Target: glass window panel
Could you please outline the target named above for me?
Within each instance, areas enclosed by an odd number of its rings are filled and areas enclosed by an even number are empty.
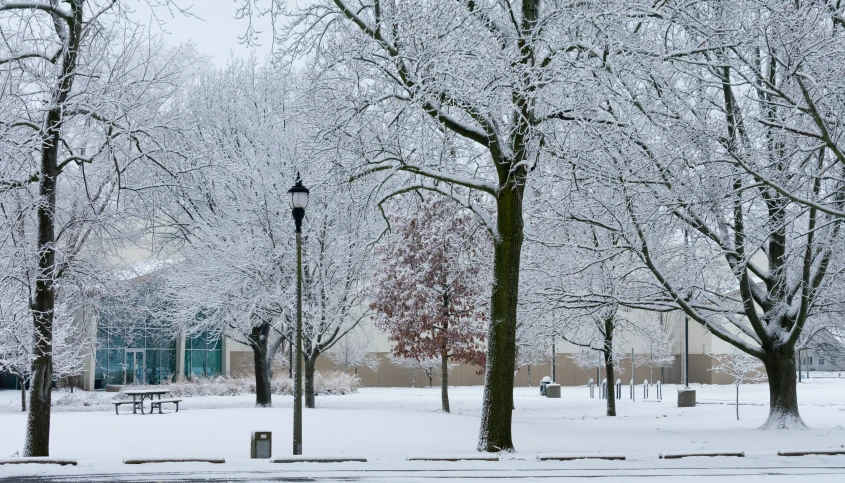
[[[124,384],[125,368],[125,364],[124,360],[125,356],[125,351],[122,349],[108,349],[108,355],[107,374],[105,384]]]
[[[163,350],[161,355],[162,365],[161,364],[163,378],[169,378],[174,379],[177,372],[176,361],[176,350]]]
[[[98,344],[105,348],[108,347],[109,337],[109,333],[104,321],[100,320],[98,324],[97,329],[97,338]]]
[[[220,374],[222,369],[222,350],[211,350],[206,352],[206,372],[205,370],[206,377],[213,377]]]
[[[107,347],[112,348],[121,348],[126,347],[125,342],[124,334],[122,330],[118,329],[111,328],[109,331],[109,335]]]
[[[160,365],[160,350],[152,349],[147,349],[145,352],[146,361],[145,368],[145,379],[147,384],[160,384],[161,380],[159,365]]]
[[[202,350],[191,350],[191,369],[190,373],[196,376],[205,376],[206,358],[206,351]]]
[[[104,389],[108,377],[108,350],[102,349],[98,349],[96,352],[95,381],[94,389]]]
[[[190,339],[190,349],[206,349],[206,344],[204,336],[204,333],[200,334],[197,334]]]

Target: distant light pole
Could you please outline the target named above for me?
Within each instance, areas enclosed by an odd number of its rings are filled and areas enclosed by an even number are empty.
[[[297,308],[295,346],[295,362],[296,366],[294,386],[294,394],[293,449],[293,455],[302,455],[302,370],[301,366],[302,354],[302,250],[301,229],[310,190],[303,186],[299,173],[297,173],[295,184],[289,191],[290,205],[295,223],[297,252]]]
[[[689,318],[685,314],[684,321],[684,375],[683,373],[684,380],[684,384],[685,388],[689,388]]]

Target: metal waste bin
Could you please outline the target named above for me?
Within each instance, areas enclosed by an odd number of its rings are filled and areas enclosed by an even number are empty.
[[[251,459],[266,459],[271,458],[272,450],[272,433],[270,432],[253,431],[251,434]]]
[[[546,386],[552,382],[550,377],[546,376],[540,381],[540,395],[545,397],[546,393]]]

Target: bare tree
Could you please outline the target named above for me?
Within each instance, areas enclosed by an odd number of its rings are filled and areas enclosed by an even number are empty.
[[[763,382],[766,378],[765,374],[761,372],[762,365],[757,358],[732,347],[728,353],[707,353],[716,360],[717,364],[708,370],[725,374],[733,378],[733,383],[736,388],[736,417],[739,421],[739,389],[741,384],[748,383]]]
[[[102,216],[126,205],[129,187],[144,188],[155,176],[148,169],[151,164],[169,176],[179,171],[168,169],[169,154],[177,150],[167,140],[174,137],[169,96],[177,89],[184,66],[178,66],[182,54],[170,52],[144,38],[113,0],[18,1],[0,2],[3,44],[0,48],[0,67],[3,71],[4,92],[0,136],[11,140],[25,155],[5,159],[0,165],[0,196],[6,209],[11,196],[26,201],[11,218],[26,217],[32,225],[27,237],[34,265],[27,267],[27,294],[33,329],[30,405],[24,454],[28,456],[47,456],[49,452],[51,388],[53,382],[57,303],[70,285],[62,279],[85,273],[77,264],[93,240],[109,237]]]
[[[423,190],[437,192],[471,210],[483,221],[493,240],[493,274],[484,397],[478,446],[479,451],[512,451],[511,425],[521,250],[524,238],[523,200],[530,173],[548,150],[555,133],[567,130],[576,118],[599,126],[607,121],[579,70],[594,63],[592,59],[567,55],[569,43],[596,32],[586,20],[594,18],[591,8],[537,0],[518,2],[419,0],[399,3],[361,0],[322,0],[297,12],[279,32],[279,55],[286,59],[308,56],[314,58],[313,105],[329,106],[334,122],[323,130],[341,152],[352,179],[377,178],[377,205],[398,194]],[[583,29],[570,28],[583,19]]]

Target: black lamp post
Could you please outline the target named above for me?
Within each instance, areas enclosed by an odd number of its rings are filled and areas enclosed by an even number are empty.
[[[295,364],[294,398],[293,447],[293,455],[302,455],[302,372],[301,368],[302,354],[302,250],[301,229],[310,190],[303,186],[299,173],[297,173],[295,184],[289,191],[291,210],[295,222],[297,253],[297,311],[295,344],[296,348],[294,359],[290,362]]]

